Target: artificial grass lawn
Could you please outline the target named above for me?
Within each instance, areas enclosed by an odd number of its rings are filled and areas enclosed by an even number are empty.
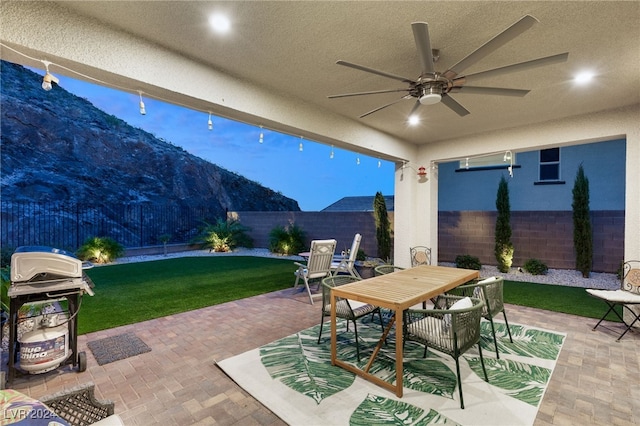
[[[526,282],[504,281],[503,291],[505,303],[531,307],[581,316],[586,317],[600,319],[609,308],[603,301],[589,295],[584,288],[558,285],[530,283]],[[609,313],[606,320],[621,322],[613,313]],[[620,314],[621,312],[620,308],[616,308]]]
[[[291,287],[295,278],[293,273],[296,267],[291,260],[242,256],[186,257],[128,264],[101,266],[86,271],[95,284],[95,296],[83,296],[78,322],[78,333],[82,334],[147,320],[249,297]]]
[[[95,296],[83,296],[78,323],[79,334],[125,325],[236,300],[287,288],[293,286],[295,266],[291,260],[244,256],[214,257],[185,257],[137,263],[97,267],[86,271],[95,284]],[[504,281],[504,298],[506,303],[526,306],[599,319],[608,308],[605,303],[588,295],[583,288],[509,281]],[[607,319],[618,321],[611,313]]]

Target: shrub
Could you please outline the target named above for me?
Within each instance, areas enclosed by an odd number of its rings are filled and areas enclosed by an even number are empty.
[[[467,269],[480,270],[482,265],[481,264],[479,258],[473,256],[466,254],[468,255],[458,255],[455,260],[456,267],[459,268]]]
[[[496,201],[497,215],[495,230],[495,246],[494,250],[496,259],[498,263],[498,270],[504,273],[509,272],[511,266],[514,253],[514,247],[511,241],[512,232],[510,222],[510,205],[508,188],[508,184],[504,176],[502,176],[499,184]]]
[[[546,264],[539,260],[534,258],[528,260],[524,263],[523,268],[524,270],[533,275],[544,275],[548,272],[548,268]]]
[[[108,263],[121,256],[124,252],[124,247],[111,238],[105,237],[89,237],[83,244],[76,253],[78,257],[82,260],[90,261],[96,263]]]
[[[270,252],[286,255],[297,254],[305,250],[305,244],[304,242],[306,237],[305,233],[301,228],[294,224],[290,224],[288,227],[281,226],[277,226],[270,231]]]
[[[358,251],[356,255],[356,260],[359,261],[365,261],[367,257],[367,256],[364,250],[362,249],[358,249]]]
[[[246,247],[253,247],[253,240],[246,234],[249,229],[236,220],[228,220],[218,219],[214,225],[206,222],[199,235],[193,241],[200,244],[204,247],[216,252],[228,252],[239,246]]]
[[[391,256],[391,228],[384,197],[381,192],[377,192],[374,199],[374,205],[373,203],[375,221],[378,257],[385,259],[389,259]]]
[[[578,169],[572,193],[573,197],[572,210],[573,208],[573,222],[574,226],[573,237],[576,256],[576,269],[581,272],[584,278],[588,278],[592,267],[593,247],[593,238],[590,218],[589,195],[589,182],[584,172],[582,163]]]

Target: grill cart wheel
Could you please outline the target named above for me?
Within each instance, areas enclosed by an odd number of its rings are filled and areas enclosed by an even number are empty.
[[[83,351],[78,353],[78,372],[83,372],[86,370],[87,364],[87,360],[86,353]]]

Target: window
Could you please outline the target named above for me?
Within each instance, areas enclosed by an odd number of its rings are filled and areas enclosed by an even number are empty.
[[[560,148],[552,148],[550,149],[545,149],[540,151],[539,181],[560,181]]]

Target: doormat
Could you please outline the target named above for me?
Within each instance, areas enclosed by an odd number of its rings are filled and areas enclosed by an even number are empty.
[[[147,345],[133,333],[122,334],[88,342],[87,345],[99,365],[102,365],[152,351]]]
[[[483,352],[489,383],[484,381],[477,348],[471,349],[461,357],[460,364],[466,409],[460,409],[454,360],[450,357],[430,349],[427,358],[423,358],[424,346],[407,341],[404,354],[404,396],[398,399],[394,394],[339,367],[331,365],[330,338],[327,323],[324,336],[318,345],[319,325],[218,363],[219,367],[239,385],[289,425],[393,425],[422,426],[430,424],[529,426],[534,423],[538,410],[565,339],[566,335],[520,324],[509,324],[514,343],[509,340],[504,323],[495,322],[500,358],[496,358],[490,324],[482,320],[481,327]],[[366,317],[357,324],[362,361],[358,362],[355,349],[353,327],[348,332],[345,321],[338,321],[338,357],[363,367],[381,335],[380,324],[368,321]],[[395,338],[391,333],[370,370],[379,377],[391,383],[395,381]]]

